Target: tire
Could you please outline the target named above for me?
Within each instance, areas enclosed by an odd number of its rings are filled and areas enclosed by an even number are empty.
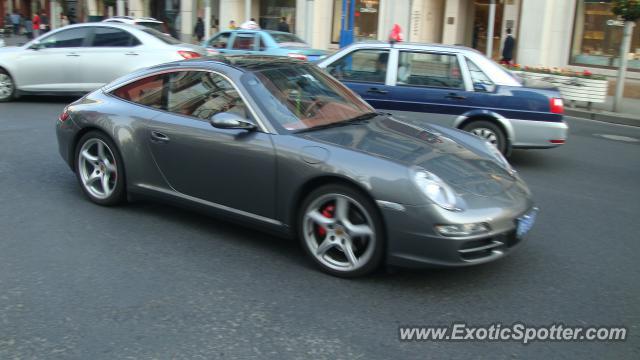
[[[297,225],[298,235],[302,246],[307,254],[321,270],[335,276],[349,278],[362,276],[371,273],[379,267],[383,259],[385,238],[381,215],[373,202],[358,190],[348,186],[336,184],[322,186],[310,193],[302,203],[298,211]]]
[[[506,154],[508,149],[506,135],[502,129],[499,126],[492,122],[483,120],[479,120],[477,121],[473,121],[465,125],[462,130],[469,132],[490,142],[496,146],[496,147],[501,153]]]
[[[94,203],[105,206],[112,206],[124,202],[126,195],[126,186],[123,162],[120,154],[117,148],[111,139],[102,132],[92,131],[85,134],[79,141],[76,147],[75,158],[75,165],[76,175],[83,193]]]
[[[13,100],[16,94],[15,83],[11,76],[4,70],[0,69],[0,102],[7,102]]]

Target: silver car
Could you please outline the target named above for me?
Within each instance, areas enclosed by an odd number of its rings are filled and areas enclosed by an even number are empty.
[[[508,154],[512,148],[540,149],[557,147],[565,143],[569,130],[563,119],[564,106],[561,94],[554,86],[546,82],[522,81],[491,60],[475,50],[465,47],[434,44],[404,43],[363,42],[346,47],[317,63],[360,95],[375,108],[387,111],[398,117],[419,125],[427,122],[465,130],[490,141],[503,153]]]
[[[85,93],[96,89],[123,75],[142,68],[167,62],[206,55],[206,50],[202,47],[183,43],[156,30],[141,26],[115,23],[89,23],[68,26],[48,33],[22,46],[0,48],[0,101],[7,101],[22,94],[66,94]]]
[[[83,193],[96,204],[115,205],[135,196],[149,196],[207,212],[281,234],[298,237],[307,254],[322,269],[337,276],[358,276],[371,272],[383,262],[406,266],[462,266],[478,264],[498,259],[519,245],[534,221],[536,212],[527,186],[493,145],[468,133],[437,126],[418,127],[376,111],[346,87],[311,64],[284,57],[229,56],[217,59],[199,59],[162,65],[126,76],[68,106],[57,121],[59,152],[76,175]]]

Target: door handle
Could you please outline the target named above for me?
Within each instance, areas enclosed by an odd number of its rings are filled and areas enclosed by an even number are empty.
[[[459,95],[455,93],[449,93],[449,94],[445,96],[445,98],[450,99],[461,100],[465,100],[466,98],[465,96]]]
[[[167,142],[170,140],[169,137],[162,133],[156,131],[152,131],[151,134],[151,140],[154,142]]]
[[[375,88],[369,88],[367,91],[367,93],[386,94],[389,93],[387,92],[389,91],[377,88],[373,87]]]
[[[138,53],[134,52],[127,52],[129,53],[125,53],[125,55],[134,56],[140,55]]]
[[[66,56],[71,57],[79,57],[80,55],[76,53],[69,53],[67,54],[66,55]]]

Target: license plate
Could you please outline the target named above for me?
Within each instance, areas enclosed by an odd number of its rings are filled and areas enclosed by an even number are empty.
[[[517,229],[516,234],[518,238],[524,237],[531,229],[535,222],[538,211],[538,208],[534,208],[526,214],[517,219]]]

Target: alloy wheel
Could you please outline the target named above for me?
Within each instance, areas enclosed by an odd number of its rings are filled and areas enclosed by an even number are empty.
[[[105,142],[97,138],[89,138],[82,146],[79,152],[78,161],[78,169],[80,178],[83,186],[88,193],[95,198],[103,200],[109,198],[114,192],[116,188],[118,172],[114,155],[112,151]]]
[[[490,129],[479,127],[481,128],[476,128],[472,130],[471,129],[471,133],[484,139],[488,141],[495,146],[498,146],[498,138],[496,134]]]
[[[352,198],[345,195],[332,193],[323,195],[311,202],[305,210],[303,222],[303,234],[305,243],[313,256],[323,265],[333,270],[341,272],[350,272],[367,265],[373,256],[376,244],[375,228],[371,217],[362,205]]]
[[[14,86],[13,81],[9,75],[4,73],[0,73],[0,100],[5,100],[9,99],[12,95],[14,91]]]

